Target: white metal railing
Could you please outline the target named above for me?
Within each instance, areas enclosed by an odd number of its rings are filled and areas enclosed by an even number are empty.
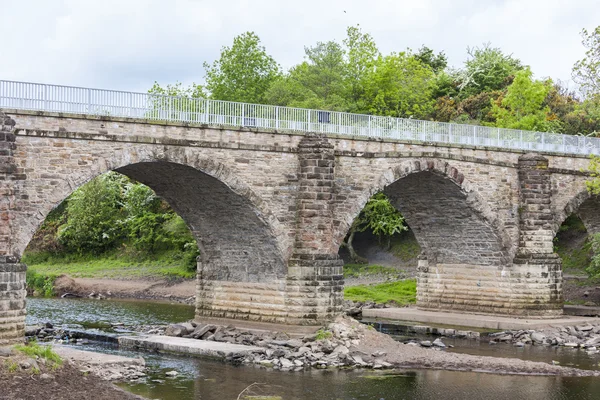
[[[155,120],[230,126],[237,127],[241,126],[292,131],[327,133],[354,136],[493,147],[534,151],[547,151],[572,154],[600,154],[600,138],[558,134],[419,120],[275,106],[129,92],[10,81],[0,80],[0,108],[137,118]]]

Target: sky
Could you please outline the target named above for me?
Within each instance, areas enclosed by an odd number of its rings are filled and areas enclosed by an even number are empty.
[[[530,66],[537,78],[549,77],[570,82],[572,65],[585,54],[580,35],[582,28],[593,29],[600,24],[600,0],[309,0],[295,1],[273,0],[28,0],[0,0],[2,51],[0,79],[146,92],[156,80],[160,84],[202,82],[204,78],[203,62],[217,59],[222,46],[230,46],[235,36],[252,30],[260,37],[268,52],[286,69],[304,60],[304,46],[311,46],[320,41],[343,40],[347,27],[359,24],[362,30],[373,36],[382,53],[426,46],[446,53],[451,66],[460,67],[467,58],[467,47],[479,46],[488,42]]]

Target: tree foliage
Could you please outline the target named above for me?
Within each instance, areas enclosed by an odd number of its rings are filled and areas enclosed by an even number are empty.
[[[575,82],[579,84],[583,93],[588,97],[600,96],[600,25],[590,32],[584,28],[581,33],[583,46],[587,49],[583,58],[575,63],[572,76]]]
[[[484,92],[494,91],[503,89],[510,85],[512,77],[523,68],[521,61],[506,54],[500,48],[494,48],[488,43],[481,47],[468,48],[467,52],[470,58],[465,63],[465,68],[457,73],[457,78],[460,82],[460,97],[464,98]]]
[[[435,82],[435,75],[431,68],[410,54],[402,52],[378,58],[376,71],[372,75],[367,90],[370,114],[400,117],[426,118],[433,110],[434,100],[432,96]]]
[[[547,131],[551,132],[561,130],[558,121],[554,115],[550,113],[550,108],[544,103],[552,87],[552,81],[534,81],[530,70],[527,68],[517,72],[513,82],[508,88],[505,95],[492,105],[492,113],[496,119],[495,126],[506,128],[536,131]]]
[[[56,254],[69,253],[99,255],[117,249],[147,254],[153,254],[165,251],[178,251],[191,270],[195,270],[198,251],[195,240],[183,220],[161,199],[148,187],[115,172],[110,172],[94,179],[79,188],[50,214],[34,238],[33,243],[37,251],[45,251]]]
[[[204,63],[206,74],[206,87],[210,91],[212,99],[252,103],[263,103],[265,99],[265,94],[271,85],[280,75],[280,68],[276,61],[267,53],[265,47],[261,45],[259,37],[253,32],[247,32],[235,37],[231,47],[223,46],[219,59],[215,60],[212,64]]]
[[[353,246],[353,240],[357,232],[369,231],[380,238],[386,238],[390,239],[392,236],[408,229],[404,222],[404,219],[400,213],[391,203],[389,199],[382,191],[372,196],[368,201],[363,209],[353,222],[343,245],[348,249],[351,259],[357,263],[363,263],[367,261],[357,254]]]

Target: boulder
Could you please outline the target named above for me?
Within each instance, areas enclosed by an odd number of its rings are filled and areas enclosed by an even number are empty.
[[[293,362],[283,357],[279,359],[280,364],[282,368],[292,368],[296,366]]]
[[[533,332],[530,336],[532,341],[535,343],[542,343],[546,340],[546,336],[540,332]]]
[[[185,335],[189,334],[195,331],[195,327],[192,323],[188,322],[186,322],[184,323],[178,324],[184,327],[186,331],[184,334]]]
[[[166,328],[165,333],[166,336],[179,337],[181,337],[185,335],[187,331],[185,327],[183,325],[177,324],[171,324]]]
[[[208,324],[206,325],[198,325],[193,332],[185,336],[186,337],[191,338],[198,339],[204,335],[209,332],[213,333],[216,329],[215,325]]]
[[[421,341],[419,344],[423,347],[432,347],[432,345],[431,341]]]

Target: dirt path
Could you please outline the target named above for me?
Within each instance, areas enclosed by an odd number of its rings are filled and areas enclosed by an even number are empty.
[[[165,280],[146,280],[142,279],[126,280],[86,278],[72,278],[66,275],[61,275],[55,282],[55,289],[59,296],[68,293],[75,294],[84,297],[89,297],[92,293],[96,296],[100,293],[103,297],[112,298],[158,299],[170,299],[193,304],[196,292],[196,280],[179,280],[175,281]]]

